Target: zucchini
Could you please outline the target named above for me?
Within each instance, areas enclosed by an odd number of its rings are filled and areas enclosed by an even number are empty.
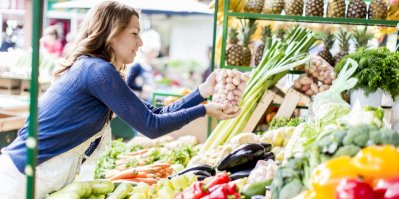
[[[74,192],[63,192],[59,191],[57,192],[56,192],[47,197],[46,199],[80,199],[80,197],[78,193]]]
[[[74,182],[72,183],[67,185],[57,192],[73,192],[78,194],[80,198],[81,197],[85,197],[90,195],[91,193],[91,187],[89,183],[85,182]]]
[[[264,181],[256,182],[249,184],[245,185],[241,193],[243,195],[247,198],[245,199],[249,199],[253,196],[258,195],[262,195],[264,196],[266,192],[266,186],[270,185],[272,181],[273,180],[268,180]]]
[[[108,180],[94,180],[96,181],[91,181],[89,182],[91,186],[92,190],[92,194],[102,195],[110,193],[114,190],[115,187],[113,182]]]
[[[132,185],[128,183],[122,183],[106,198],[109,199],[122,199],[126,197],[133,189]]]

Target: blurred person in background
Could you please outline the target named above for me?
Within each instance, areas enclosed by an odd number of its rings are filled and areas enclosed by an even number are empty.
[[[60,35],[58,31],[56,26],[48,26],[44,31],[42,38],[41,37],[40,42],[41,50],[54,55],[58,57],[60,57],[62,54],[63,49],[61,40],[60,39]]]
[[[152,94],[155,88],[155,73],[153,65],[153,61],[158,57],[161,47],[161,40],[159,34],[154,30],[149,30],[142,33],[141,37],[143,41],[143,46],[139,50],[138,61],[131,66],[128,70],[127,77],[127,82],[129,86],[141,99],[151,102]]]

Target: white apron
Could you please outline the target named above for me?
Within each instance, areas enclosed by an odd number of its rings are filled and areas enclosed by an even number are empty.
[[[81,144],[68,151],[54,157],[42,163],[36,167],[36,190],[35,194],[37,199],[45,198],[47,194],[58,190],[67,184],[71,183],[75,178],[78,173],[79,175],[79,181],[88,180],[92,180],[94,177],[94,170],[95,164],[98,158],[111,144],[111,130],[110,125],[108,122],[101,131]],[[26,199],[26,176],[19,171],[11,160],[10,156],[4,153],[0,157],[0,199]],[[88,158],[85,154],[86,149],[89,147],[91,142],[100,137],[102,136],[100,143],[92,154]],[[83,158],[87,158],[85,162],[81,165]]]

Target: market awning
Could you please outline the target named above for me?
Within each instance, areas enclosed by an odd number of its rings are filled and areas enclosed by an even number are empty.
[[[179,15],[198,14],[212,15],[213,11],[209,9],[207,5],[203,3],[198,2],[191,0],[118,0],[139,10],[143,13],[148,14],[166,14],[171,15],[175,14]],[[53,5],[54,8],[67,8],[74,9],[84,8],[88,9],[101,2],[105,0],[75,0],[67,2],[59,3]]]

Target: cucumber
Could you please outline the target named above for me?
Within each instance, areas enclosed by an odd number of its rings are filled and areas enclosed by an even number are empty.
[[[80,197],[78,193],[74,192],[56,192],[52,194],[48,197],[45,199],[80,199]]]
[[[89,182],[91,186],[92,190],[92,194],[100,195],[104,195],[113,191],[115,187],[113,182],[108,180],[94,180],[96,181],[91,181]]]
[[[273,180],[265,180],[267,181],[262,181],[249,184],[245,185],[241,193],[247,198],[245,199],[249,199],[253,196],[258,195],[265,195],[266,191],[266,186],[270,185],[272,181]]]
[[[107,199],[122,199],[126,197],[133,189],[132,185],[128,183],[122,183],[107,197]]]
[[[90,187],[91,186],[86,183],[80,182],[74,182],[68,185],[67,185],[59,191],[57,192],[72,192],[76,193],[81,197],[89,196],[91,193],[91,191],[86,189],[89,189],[86,187]],[[87,192],[90,191],[90,193]]]

